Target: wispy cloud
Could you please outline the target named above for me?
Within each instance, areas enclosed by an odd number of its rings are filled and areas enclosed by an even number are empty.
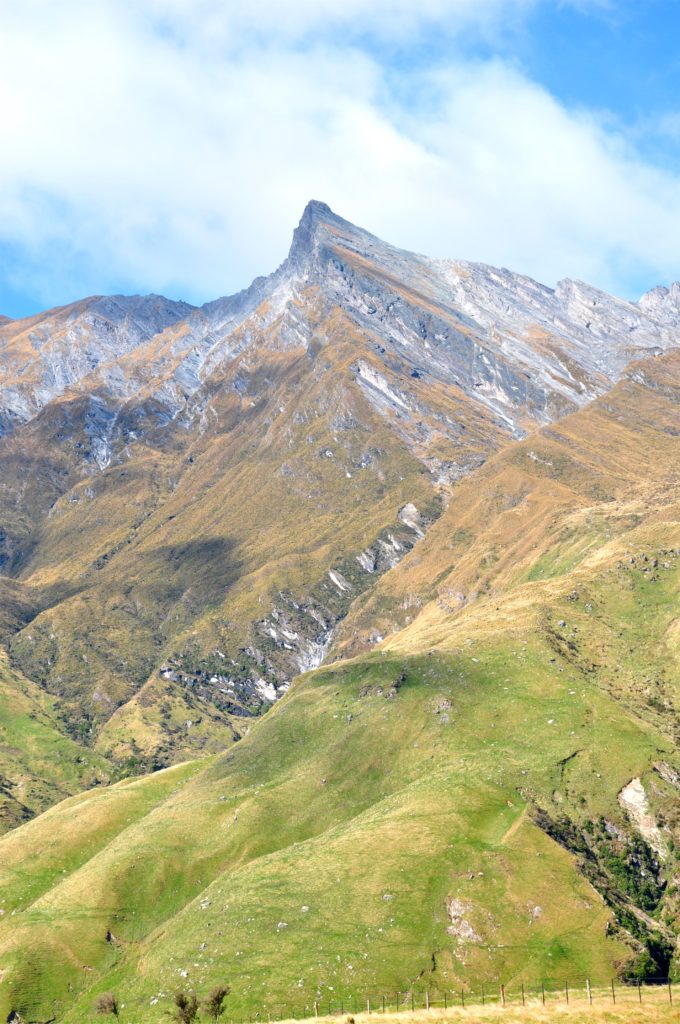
[[[324,198],[340,213],[408,248],[505,264],[548,281],[568,273],[626,292],[640,279],[667,278],[677,273],[677,238],[680,231],[680,177],[647,164],[610,125],[564,107],[514,65],[502,60],[474,61],[457,47],[443,67],[408,71],[408,47],[434,26],[454,39],[460,32],[498,33],[515,26],[539,0],[283,0],[252,0],[247,4],[209,0],[147,0],[108,2],[27,0],[21,5],[0,1],[0,104],[3,120],[0,167],[0,245],[11,248],[10,283],[46,303],[116,286],[152,289],[199,300],[232,290],[273,267],[285,254],[292,227],[308,197]],[[398,44],[401,52],[399,87],[375,40]]]

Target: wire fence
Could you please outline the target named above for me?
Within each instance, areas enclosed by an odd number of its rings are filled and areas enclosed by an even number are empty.
[[[251,1024],[287,1020],[301,1020],[336,1016],[375,1015],[424,1011],[443,1011],[476,1007],[503,1007],[567,1005],[578,1003],[582,1006],[635,1004],[680,1005],[680,983],[669,979],[646,979],[625,983],[613,978],[606,984],[592,983],[590,979],[534,984],[519,982],[509,985],[501,983],[481,983],[456,989],[430,991],[426,990],[358,995],[353,994],[328,996],[302,1004],[271,1005],[247,1016],[231,1016],[231,1024]]]

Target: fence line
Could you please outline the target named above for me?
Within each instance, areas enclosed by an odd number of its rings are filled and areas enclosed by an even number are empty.
[[[368,994],[363,996],[349,995],[319,999],[305,1005],[277,1004],[242,1017],[231,1017],[231,1024],[257,1024],[286,1020],[307,1020],[321,1017],[367,1015],[453,1009],[477,1006],[525,1006],[532,1001],[541,1005],[584,1002],[588,1004],[614,1004],[634,1001],[642,1005],[646,1002],[674,1004],[674,986],[680,983],[671,979],[638,979],[627,983],[611,978],[609,984],[593,985],[590,978],[583,979],[583,985],[573,984],[573,977],[552,988],[542,982],[534,988],[518,982],[515,987],[500,983],[490,984],[486,982],[458,989],[435,990],[434,994],[427,989],[417,993],[412,989],[392,993]],[[650,1000],[652,994],[657,998]]]

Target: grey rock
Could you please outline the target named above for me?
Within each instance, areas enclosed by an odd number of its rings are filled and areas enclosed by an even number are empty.
[[[433,410],[424,384],[440,383],[472,401],[501,435],[521,437],[534,426],[554,421],[611,388],[632,361],[677,347],[680,337],[680,283],[651,290],[637,304],[610,296],[580,281],[564,280],[553,289],[524,276],[478,263],[432,259],[396,248],[334,214],[326,204],[312,200],[305,209],[286,260],[273,274],[257,279],[243,292],[208,303],[198,309],[157,296],[96,297],[30,319],[0,323],[0,434],[36,416],[50,401],[65,394],[90,396],[92,405],[88,413],[89,461],[93,472],[120,458],[146,429],[174,421],[189,428],[204,417],[213,379],[237,358],[263,346],[298,350],[335,342],[310,325],[300,300],[312,289],[328,312],[338,307],[373,343],[374,361],[356,358],[355,383],[380,414],[395,421],[414,451],[428,438],[425,420],[434,418],[441,433],[458,442],[464,427]],[[451,484],[480,463],[480,455],[461,447],[460,461],[434,462],[427,467],[443,485]],[[246,357],[232,386],[245,398],[249,387]],[[132,424],[120,412],[133,398],[140,409]]]

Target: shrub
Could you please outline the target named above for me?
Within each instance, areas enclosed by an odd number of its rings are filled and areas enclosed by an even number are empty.
[[[119,1005],[116,997],[113,993],[109,992],[99,996],[95,1003],[95,1009],[98,1014],[112,1014],[118,1021],[119,1017]]]
[[[195,994],[187,994],[181,991],[177,991],[174,997],[174,1008],[172,1011],[172,1015],[177,1024],[193,1024],[198,1014],[198,1000]]]
[[[208,1016],[217,1024],[219,1018],[223,1013],[225,1009],[225,1001],[230,992],[229,986],[219,986],[212,989],[203,1002],[203,1007]]]

